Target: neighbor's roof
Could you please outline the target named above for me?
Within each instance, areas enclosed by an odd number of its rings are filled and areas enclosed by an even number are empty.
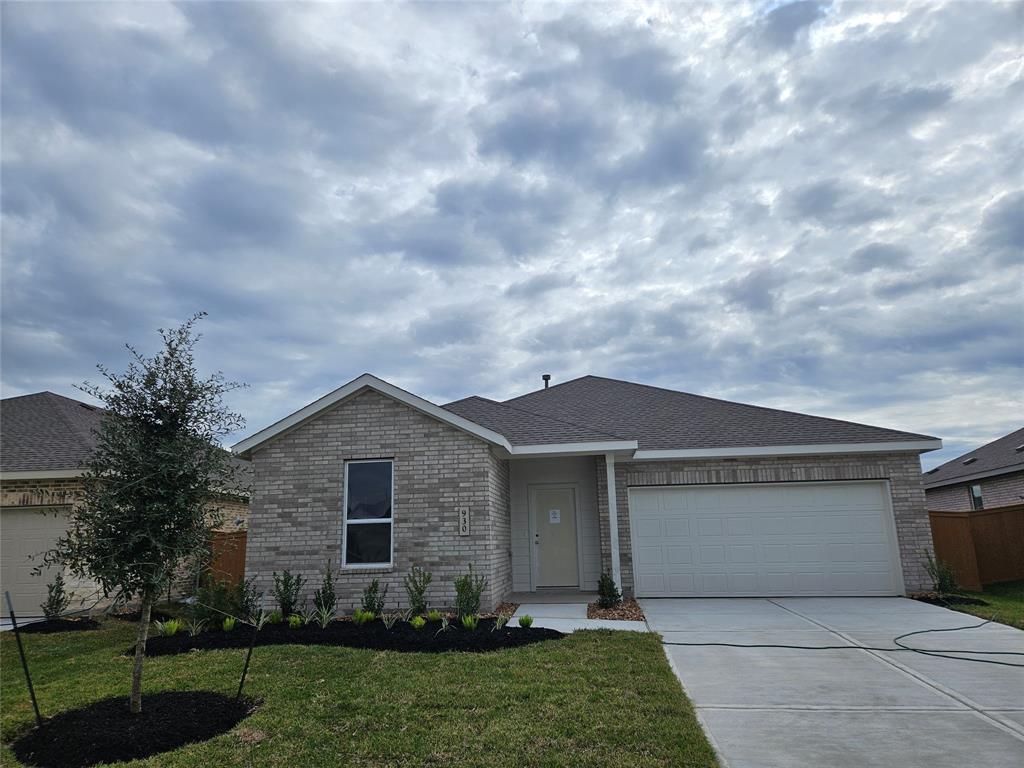
[[[548,442],[558,442],[567,423],[638,442],[640,451],[684,450],[801,445],[900,443],[937,440],[930,436],[716,399],[657,387],[595,376],[586,376],[505,401],[499,405],[547,418]]]
[[[47,391],[0,400],[0,473],[45,473],[49,476],[73,476],[79,472],[83,463],[88,459],[96,445],[95,431],[99,429],[105,409]],[[240,487],[247,488],[251,483],[252,463],[233,455],[232,461],[235,466]]]
[[[1024,428],[1021,428],[937,467],[923,475],[924,487],[928,488],[1017,471],[1024,471]]]

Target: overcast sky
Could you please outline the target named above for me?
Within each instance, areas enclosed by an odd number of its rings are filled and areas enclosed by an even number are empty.
[[[1022,426],[1024,378],[1024,13],[1020,4],[773,3],[680,5],[488,5],[2,4],[2,385],[4,397],[47,389],[85,399],[71,385],[94,376],[96,362],[125,367],[124,341],[153,351],[156,330],[206,309],[200,363],[250,385],[234,402],[255,431],[367,370],[439,403],[471,394],[501,399],[536,388],[544,371],[559,381],[590,373],[941,436],[948,449],[925,457],[926,467]]]

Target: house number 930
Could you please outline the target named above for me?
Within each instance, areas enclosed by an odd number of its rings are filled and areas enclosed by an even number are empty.
[[[459,522],[459,536],[468,536],[470,533],[470,512],[469,507],[457,507]]]

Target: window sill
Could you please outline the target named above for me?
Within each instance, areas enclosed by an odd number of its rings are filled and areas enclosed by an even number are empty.
[[[395,571],[395,567],[393,564],[389,565],[345,565],[341,566],[341,572],[388,573]]]

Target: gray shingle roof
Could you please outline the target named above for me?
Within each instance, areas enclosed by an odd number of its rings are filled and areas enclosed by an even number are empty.
[[[443,405],[445,409],[505,436],[512,445],[520,445],[602,441],[629,439],[578,424],[573,423],[547,415],[541,415],[492,400],[476,396]]]
[[[551,419],[547,425],[531,423],[531,442],[538,442],[543,425],[544,442],[571,442],[582,438],[570,438],[566,423],[576,430],[582,426],[619,439],[638,440],[640,450],[695,449],[848,443],[880,443],[937,439],[929,436],[804,414],[732,402],[624,381],[593,376],[586,376],[505,401],[501,405]]]
[[[1024,471],[1024,450],[1016,450],[1024,445],[1024,427],[945,463],[923,475],[924,488],[947,484],[960,478],[977,477],[983,476],[987,473],[999,473],[1018,466]]]
[[[94,431],[99,429],[105,409],[49,392],[43,392],[0,400],[0,472],[42,471],[75,471],[88,458],[96,444]],[[241,487],[248,487],[251,483],[252,463],[232,455]]]

